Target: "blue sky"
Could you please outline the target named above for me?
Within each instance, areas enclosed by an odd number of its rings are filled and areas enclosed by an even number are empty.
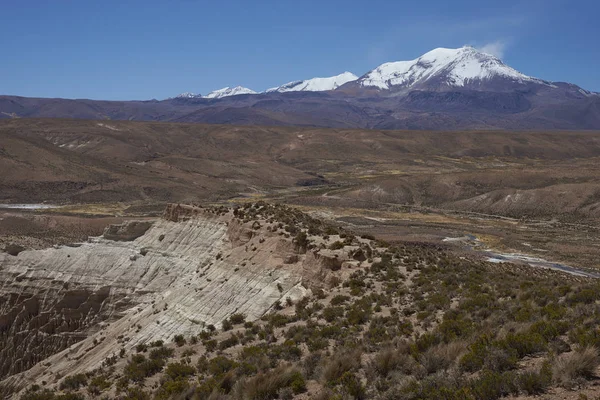
[[[347,70],[360,75],[384,62],[412,59],[436,47],[459,47],[466,44],[496,52],[508,64],[524,73],[548,80],[573,82],[589,90],[600,91],[600,1],[531,0],[492,2],[466,0],[394,1],[232,1],[153,0],[91,1],[16,1],[0,0],[0,93],[27,96],[105,99],[161,99],[186,91],[205,93],[226,86],[242,85],[258,91],[293,80],[334,75]]]

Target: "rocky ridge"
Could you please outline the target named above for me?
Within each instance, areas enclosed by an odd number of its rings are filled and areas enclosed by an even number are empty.
[[[104,236],[92,238],[87,243],[21,252],[17,257],[0,252],[0,296],[12,299],[1,307],[2,375],[10,377],[1,383],[5,386],[19,388],[33,382],[54,381],[56,376],[92,370],[123,349],[129,350],[139,344],[159,340],[171,340],[174,335],[196,335],[211,325],[216,326],[235,312],[244,314],[249,321],[256,320],[285,299],[295,301],[310,293],[310,288],[324,286],[344,262],[354,262],[345,255],[319,249],[306,252],[286,230],[290,226],[265,216],[242,217],[228,208],[211,209],[180,205],[169,205],[163,216],[149,227],[137,221],[107,228]]]

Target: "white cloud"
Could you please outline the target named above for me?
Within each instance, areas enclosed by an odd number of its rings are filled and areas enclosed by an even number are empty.
[[[478,50],[495,56],[501,59],[503,58],[505,51],[507,47],[507,42],[500,40],[497,41],[491,42],[479,47],[478,46]]]

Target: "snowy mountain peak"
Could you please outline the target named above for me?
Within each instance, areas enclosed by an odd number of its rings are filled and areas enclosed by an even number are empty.
[[[336,76],[320,78],[321,77],[298,81],[293,81],[278,87],[267,89],[266,92],[281,92],[279,93],[295,91],[324,91],[333,90],[348,82],[357,80],[359,78],[351,72],[345,72]]]
[[[198,98],[203,97],[199,94],[197,94],[190,92],[185,92],[176,96],[175,98]]]
[[[257,92],[241,86],[237,86],[232,88],[228,87],[223,88],[211,92],[205,96],[203,96],[204,98],[215,99],[231,96],[246,94],[256,94]]]
[[[381,89],[389,89],[393,87],[402,87],[409,88],[434,78],[438,83],[450,86],[465,86],[471,83],[476,83],[496,77],[501,77],[521,82],[533,81],[542,82],[536,79],[523,74],[506,65],[498,58],[490,54],[484,53],[470,46],[466,46],[457,49],[437,48],[428,52],[416,59],[408,61],[389,62],[381,65],[360,78],[359,85],[367,87],[375,87]]]

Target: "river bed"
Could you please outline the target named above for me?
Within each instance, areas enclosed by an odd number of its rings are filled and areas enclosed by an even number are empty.
[[[555,262],[525,254],[517,253],[505,253],[496,251],[488,248],[475,236],[470,234],[463,237],[459,237],[453,238],[449,237],[444,239],[443,242],[458,243],[462,243],[471,250],[483,255],[488,262],[499,263],[506,262],[522,264],[527,264],[533,267],[543,268],[560,271],[577,276],[600,279],[600,272],[585,270],[564,264]]]

